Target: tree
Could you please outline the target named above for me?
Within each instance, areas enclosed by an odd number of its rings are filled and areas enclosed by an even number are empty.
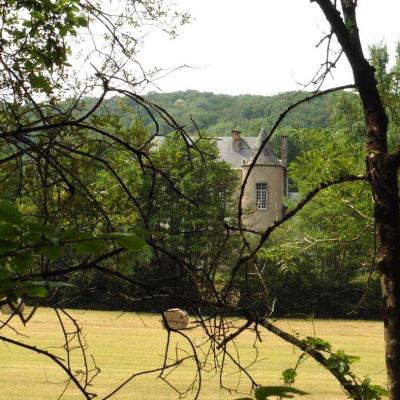
[[[221,299],[218,269],[229,258],[222,250],[232,248],[230,231],[225,228],[236,177],[226,165],[216,160],[215,147],[206,139],[193,140],[168,112],[137,94],[135,89],[149,81],[136,59],[137,49],[146,26],[159,26],[174,35],[173,20],[184,24],[189,17],[169,10],[161,0],[127,1],[115,13],[91,2],[65,1],[22,1],[1,2],[3,39],[1,48],[0,97],[2,201],[0,205],[0,302],[8,304],[15,312],[3,322],[0,329],[11,325],[17,316],[26,324],[31,316],[25,317],[14,303],[21,296],[36,304],[40,298],[52,297],[65,341],[65,363],[52,353],[1,334],[0,341],[34,351],[54,361],[67,375],[67,385],[72,383],[86,399],[94,397],[90,383],[98,372],[96,365],[85,363],[77,368],[68,360],[73,347],[65,329],[66,319],[74,326],[73,337],[85,361],[87,351],[80,328],[69,314],[60,307],[60,292],[85,289],[85,281],[100,287],[100,292],[110,288],[135,304],[148,302],[161,316],[166,304],[183,302],[206,328],[199,310],[204,304],[210,310],[222,310],[226,300]],[[191,342],[192,354],[172,354],[169,344],[173,332],[169,331],[164,360],[158,369],[162,375],[188,360],[194,360],[199,375],[201,370],[197,348]],[[160,133],[160,122],[176,132],[175,140],[182,143],[157,153],[154,149],[154,140]],[[126,114],[132,113],[132,105],[152,121],[150,132],[137,123],[127,124]],[[181,281],[200,289],[185,296],[167,284]],[[124,284],[103,284],[107,277]],[[148,280],[149,269],[160,280]],[[105,98],[115,95],[112,109]],[[215,175],[205,174],[209,165],[214,169]],[[174,217],[179,223],[165,227]],[[203,263],[199,263],[198,255],[204,256]],[[212,343],[211,355],[217,351]],[[194,230],[192,239],[187,229]],[[117,392],[126,382],[109,395]]]
[[[17,297],[30,296],[33,300],[48,296],[55,289],[71,286],[66,281],[86,272],[115,277],[142,290],[162,312],[156,297],[166,292],[127,275],[132,273],[120,262],[152,247],[154,258],[163,250],[149,226],[144,210],[152,196],[152,190],[138,194],[144,182],[166,181],[166,186],[183,196],[175,182],[153,162],[150,152],[150,141],[160,132],[156,116],[175,129],[184,140],[188,150],[201,153],[182,129],[168,113],[137,95],[135,89],[148,80],[135,57],[145,27],[157,25],[174,35],[174,21],[184,24],[188,16],[171,11],[160,1],[126,1],[115,13],[89,1],[31,1],[17,0],[0,2],[2,12],[0,58],[0,101],[2,200],[0,204],[1,237],[0,244],[0,304],[8,303],[15,312],[1,327],[8,326],[17,315],[25,323],[27,320],[13,304]],[[110,113],[105,102],[105,97],[125,95],[153,119],[153,131],[143,140],[139,127],[125,128],[119,112]],[[90,386],[93,370],[86,364],[83,369],[84,381],[80,381],[69,362],[62,362],[52,353],[1,335],[0,340],[41,354],[55,361],[85,398],[91,398]],[[76,338],[83,338],[76,324]],[[85,345],[77,345],[85,355]],[[66,335],[66,352],[70,351]]]
[[[386,354],[386,361],[388,376],[389,399],[400,399],[400,340],[398,334],[400,327],[400,223],[398,178],[399,154],[389,152],[387,142],[388,119],[386,115],[381,97],[378,91],[374,68],[369,64],[363,53],[357,26],[356,15],[357,1],[341,0],[343,18],[332,2],[325,0],[316,0],[324,14],[337,38],[352,68],[356,87],[359,93],[364,112],[367,130],[367,146],[368,150],[367,165],[368,180],[370,184],[374,200],[374,209],[378,246],[378,266],[382,276],[382,286],[384,306],[384,319]]]
[[[176,184],[179,194],[161,179],[157,179],[154,183],[154,200],[148,203],[146,210],[149,214],[149,222],[153,232],[158,232],[160,239],[159,243],[169,252],[168,260],[164,258],[164,267],[172,262],[178,269],[175,274],[185,276],[185,272],[180,270],[182,266],[176,263],[170,256],[185,261],[188,265],[202,267],[188,279],[180,282],[172,282],[173,286],[178,284],[181,292],[191,296],[198,292],[197,297],[201,298],[203,294],[207,297],[210,293],[203,293],[211,288],[207,281],[214,282],[216,286],[223,284],[223,268],[229,266],[236,254],[237,238],[227,232],[224,224],[234,218],[235,192],[238,185],[238,177],[228,164],[220,160],[215,141],[201,137],[194,141],[201,153],[188,153],[185,145],[176,135],[167,136],[154,155],[153,160]],[[167,268],[161,281],[167,282],[167,277],[175,269],[172,265]],[[144,189],[146,193],[150,189],[145,186]],[[192,199],[189,203],[186,198]],[[151,180],[148,185],[153,185]]]
[[[400,343],[398,335],[400,324],[400,276],[399,272],[400,246],[399,192],[398,183],[399,154],[389,152],[387,140],[388,120],[375,76],[375,70],[364,56],[359,35],[356,17],[357,1],[347,0],[340,0],[341,12],[335,2],[328,0],[311,0],[317,3],[331,27],[331,32],[328,37],[335,35],[353,70],[355,86],[359,94],[364,114],[367,132],[366,139],[368,153],[366,174],[358,179],[367,181],[370,185],[374,201],[374,214],[376,229],[376,238],[378,247],[377,256],[378,267],[381,274],[383,299],[386,354],[386,360],[388,379],[389,399],[400,399]],[[333,181],[321,183],[302,200],[293,210],[286,215],[286,219],[292,216],[319,192],[329,186],[339,184],[344,181],[357,180],[354,176],[343,176]],[[283,223],[279,220],[271,229],[263,234],[261,241],[269,236],[271,231]],[[365,398],[355,390],[352,395],[355,398]],[[345,383],[345,387],[351,391],[354,390]],[[328,72],[331,64],[327,59]],[[301,347],[301,343],[296,344]]]
[[[258,258],[266,264],[265,271],[271,298],[276,298],[275,309],[277,314],[299,313],[327,317],[345,317],[349,315],[367,318],[380,317],[379,301],[371,298],[376,295],[377,275],[375,270],[374,229],[369,185],[356,182],[326,189],[297,215],[271,236],[269,243],[260,250]],[[361,173],[365,167],[364,163],[365,153],[363,143],[349,136],[347,132],[333,126],[324,130],[291,131],[291,138],[303,151],[289,164],[289,176],[300,197],[304,196],[321,181],[335,180],[341,176]]]

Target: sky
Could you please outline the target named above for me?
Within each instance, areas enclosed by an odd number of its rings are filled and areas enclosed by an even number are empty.
[[[191,23],[181,28],[178,38],[172,40],[155,30],[146,36],[143,50],[139,56],[142,64],[149,69],[156,67],[165,69],[164,77],[156,80],[147,90],[167,92],[191,89],[235,95],[244,94],[272,95],[289,90],[299,90],[312,79],[318,68],[325,60],[325,47],[316,48],[316,43],[330,31],[316,3],[305,0],[176,0],[177,8],[189,11],[193,19]],[[400,0],[359,0],[358,13],[358,22],[365,53],[367,53],[368,45],[384,41],[393,54],[395,43],[400,37]],[[347,61],[343,59],[334,71],[334,80],[330,79],[325,82],[324,88],[352,83],[352,76]]]

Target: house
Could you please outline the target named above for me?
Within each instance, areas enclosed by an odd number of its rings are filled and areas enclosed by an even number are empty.
[[[276,157],[269,143],[265,145],[251,172],[245,188],[243,200],[243,208],[245,213],[244,221],[248,228],[258,231],[262,231],[272,225],[274,221],[281,218],[285,213],[284,197],[288,195],[287,158],[287,136],[281,136],[280,141],[280,159]],[[258,137],[242,137],[241,132],[233,129],[231,137],[217,137],[217,144],[222,159],[231,165],[233,169],[237,170],[240,175],[240,182],[243,183],[256,154],[265,139],[267,134],[263,128]]]
[[[283,216],[285,212],[284,197],[288,196],[287,155],[287,136],[281,136],[280,141],[280,146],[281,158],[276,157],[269,143],[265,145],[252,170],[246,185],[243,198],[244,222],[247,228],[260,232],[263,231]],[[216,143],[219,149],[220,157],[234,169],[237,170],[240,178],[240,183],[243,183],[256,154],[268,134],[262,128],[258,137],[242,137],[241,132],[237,130],[233,130],[231,136],[223,137],[216,137]],[[153,139],[154,143],[158,148],[164,141],[164,137],[158,136]]]

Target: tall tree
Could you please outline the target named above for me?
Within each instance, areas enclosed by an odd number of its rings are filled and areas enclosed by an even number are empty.
[[[382,84],[382,74],[375,76],[375,69],[364,56],[358,29],[356,16],[357,0],[340,0],[342,14],[331,0],[311,0],[318,4],[324,14],[339,42],[352,68],[355,85],[359,93],[363,107],[367,131],[366,137],[368,150],[367,163],[367,173],[373,196],[374,204],[374,213],[376,228],[376,235],[378,246],[378,266],[382,276],[382,288],[384,315],[384,330],[389,396],[390,400],[400,400],[400,248],[400,220],[398,176],[400,157],[400,152],[391,153],[388,149],[387,139],[388,121],[381,95],[378,90],[378,83]]]

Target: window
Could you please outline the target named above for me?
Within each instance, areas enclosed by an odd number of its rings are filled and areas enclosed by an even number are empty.
[[[268,209],[267,208],[267,183],[256,183],[256,201],[257,209],[264,210]]]

